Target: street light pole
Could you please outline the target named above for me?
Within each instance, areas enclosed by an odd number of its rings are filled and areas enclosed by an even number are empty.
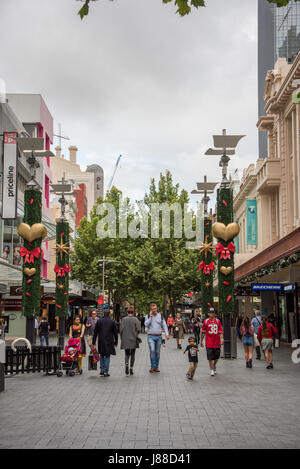
[[[201,286],[202,308],[202,314],[208,314],[209,310],[213,305],[213,269],[208,268],[213,262],[213,248],[212,225],[212,220],[208,213],[208,204],[210,199],[208,195],[213,193],[217,183],[214,182],[208,183],[206,174],[204,177],[204,182],[197,182],[197,190],[193,190],[192,194],[203,194],[202,202],[204,207],[203,236],[202,246],[200,247],[201,261],[198,268],[201,270]]]
[[[218,229],[215,235],[218,239],[217,249],[216,252],[218,256],[218,275],[219,297],[219,308],[224,318],[224,358],[231,358],[231,315],[234,311],[235,307],[234,286],[234,256],[235,248],[232,241],[239,231],[238,225],[233,223],[233,192],[227,177],[228,164],[230,160],[229,155],[234,155],[236,146],[244,135],[228,135],[223,128],[222,134],[213,136],[215,148],[211,148],[206,151],[205,155],[216,156],[221,156],[219,165],[222,169],[222,180],[219,188],[217,192],[217,221]],[[227,227],[231,223],[232,233],[232,237],[228,240],[227,233]]]
[[[104,303],[104,297],[105,279],[105,264],[108,263],[119,263],[119,261],[108,259],[107,260],[105,256],[104,255],[102,259],[98,261],[101,266],[102,263],[102,288],[103,304],[98,305],[98,310],[100,315],[101,314],[103,313]]]

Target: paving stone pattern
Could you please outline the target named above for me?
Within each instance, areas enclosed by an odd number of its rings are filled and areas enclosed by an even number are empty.
[[[274,370],[266,370],[264,361],[254,361],[254,369],[245,369],[241,345],[237,360],[220,360],[216,377],[210,377],[205,351],[201,349],[199,366],[193,381],[186,381],[185,374],[188,368],[187,355],[176,349],[175,339],[171,339],[161,353],[161,374],[149,374],[149,357],[146,336],[142,335],[143,343],[137,352],[134,376],[126,377],[124,371],[124,351],[117,349],[117,356],[111,358],[111,377],[99,378],[99,371],[87,371],[87,359],[84,359],[84,372],[82,376],[60,378],[38,374],[19,375],[5,379],[6,391],[0,394],[0,448],[149,448],[153,449],[228,448],[300,448],[300,419],[299,404],[300,366],[291,362],[291,348],[285,347],[275,350]]]

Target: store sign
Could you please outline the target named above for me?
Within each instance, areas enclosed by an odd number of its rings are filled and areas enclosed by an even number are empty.
[[[284,291],[287,292],[295,291],[296,287],[295,288],[295,284],[289,284],[291,285],[287,285],[284,287]]]
[[[260,295],[249,287],[241,287],[235,290],[235,296],[237,297],[258,296]]]
[[[22,300],[20,299],[4,299],[4,311],[21,311],[22,309]]]
[[[252,291],[282,291],[282,284],[251,284],[251,287]]]
[[[2,219],[16,219],[17,215],[17,145],[14,139],[18,134],[14,132],[4,132],[3,167],[3,174],[2,197]]]
[[[255,199],[253,200],[246,200],[247,220],[247,245],[257,245],[257,203]]]

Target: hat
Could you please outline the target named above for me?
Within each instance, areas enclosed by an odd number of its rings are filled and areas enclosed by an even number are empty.
[[[210,307],[209,310],[210,313],[214,313],[215,311],[216,310],[212,307]]]

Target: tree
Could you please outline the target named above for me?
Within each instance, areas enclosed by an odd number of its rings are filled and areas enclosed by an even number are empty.
[[[165,3],[172,3],[177,8],[176,12],[181,16],[187,15],[191,12],[193,8],[205,7],[206,5],[205,0],[161,0]],[[84,4],[78,13],[82,20],[89,12],[89,3],[96,0],[85,0]],[[289,4],[291,0],[265,0],[271,3],[277,4],[277,7],[281,7],[285,6]],[[300,0],[295,0],[296,2]]]
[[[75,242],[72,260],[72,276],[87,284],[101,287],[102,275],[99,260],[104,256],[118,262],[106,265],[106,272],[105,289],[111,291],[113,303],[119,304],[126,299],[134,302],[136,306],[145,310],[151,301],[156,301],[161,308],[166,297],[178,300],[188,291],[200,290],[199,252],[185,247],[186,237],[176,238],[175,220],[174,213],[170,210],[170,234],[166,239],[162,235],[163,214],[159,211],[159,230],[158,237],[151,237],[151,218],[149,217],[153,203],[166,203],[168,207],[177,202],[183,208],[188,201],[188,195],[185,190],[179,191],[179,184],[173,185],[171,173],[167,170],[166,175],[161,175],[156,187],[154,178],[151,182],[149,193],[145,195],[144,200],[135,205],[127,198],[123,199],[122,193],[114,187],[107,194],[105,200],[99,199],[99,202],[110,202],[116,209],[116,235],[101,239],[97,234],[97,226],[100,220],[105,225],[108,211],[104,211],[100,215],[95,206],[91,214],[91,222],[83,217],[78,231],[79,235]],[[122,237],[120,227],[120,216],[124,211],[127,216],[127,229],[131,236]]]

